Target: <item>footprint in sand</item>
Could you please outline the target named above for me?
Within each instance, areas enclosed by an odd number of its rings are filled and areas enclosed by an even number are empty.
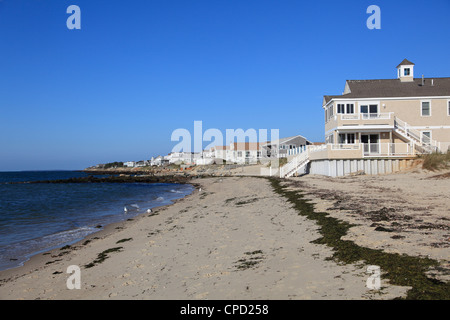
[[[123,283],[122,286],[128,286],[133,285],[136,283],[133,281],[127,281]]]

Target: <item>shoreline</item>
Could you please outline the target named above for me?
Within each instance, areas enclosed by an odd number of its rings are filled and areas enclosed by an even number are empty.
[[[42,261],[49,262],[44,256],[56,257],[60,255],[62,248],[66,247],[70,248],[79,246],[87,241],[91,241],[100,236],[104,236],[106,234],[110,234],[113,228],[123,228],[125,223],[133,221],[144,215],[149,215],[149,213],[142,211],[131,217],[125,217],[118,221],[112,222],[108,222],[104,224],[92,225],[92,228],[99,229],[77,240],[69,241],[56,245],[51,248],[44,248],[25,255],[26,260],[22,261],[19,265],[0,270],[0,278],[2,278],[2,274],[15,273],[16,269],[22,268],[26,270],[32,269],[36,265],[35,260],[38,263]],[[140,183],[160,183],[183,184],[188,184],[193,187],[193,191],[181,198],[170,200],[170,203],[163,205],[152,207],[152,213],[150,215],[155,213],[162,208],[172,205],[178,201],[193,194],[199,185],[194,182],[144,182],[140,181]],[[39,181],[25,182],[14,182],[17,183],[72,183],[72,180],[77,178],[67,178],[69,179]],[[128,177],[131,178],[123,183],[133,183],[133,177]],[[98,183],[107,183],[108,177],[106,180],[98,181]],[[24,268],[28,264],[32,266],[28,268]],[[61,231],[62,232],[66,232],[72,229]],[[84,181],[82,183],[90,183]],[[12,256],[11,259],[15,259]]]
[[[198,188],[198,184],[192,183],[188,183],[194,186],[194,190],[190,194],[178,199],[171,200],[172,203],[155,207],[152,208],[152,213],[142,212],[130,218],[119,221],[106,224],[100,229],[86,236],[82,239],[76,241],[70,245],[65,246],[62,244],[57,248],[43,251],[32,255],[24,262],[20,266],[9,268],[4,270],[0,270],[0,288],[1,290],[2,283],[12,281],[16,278],[44,268],[57,258],[64,256],[63,252],[82,249],[87,244],[99,239],[105,238],[118,232],[119,230],[124,229],[137,222],[146,216],[151,216],[155,215],[160,211],[177,203],[193,195],[193,194]],[[66,250],[62,251],[65,247],[69,248]],[[4,299],[0,294],[0,300]]]

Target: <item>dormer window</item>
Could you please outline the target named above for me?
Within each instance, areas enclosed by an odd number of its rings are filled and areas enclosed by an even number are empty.
[[[414,81],[414,63],[411,62],[406,59],[405,59],[397,66],[398,72],[398,79],[403,82],[409,82]]]

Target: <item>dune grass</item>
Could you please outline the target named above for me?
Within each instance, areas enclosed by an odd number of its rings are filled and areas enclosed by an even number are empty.
[[[423,159],[423,163],[422,168],[425,169],[433,171],[439,170],[446,169],[450,168],[450,152],[446,152],[448,153],[437,153],[427,154],[420,157]]]

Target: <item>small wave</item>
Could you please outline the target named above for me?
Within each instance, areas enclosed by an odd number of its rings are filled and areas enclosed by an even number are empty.
[[[0,247],[0,257],[1,255],[0,263],[1,269],[4,269],[22,265],[26,261],[33,255],[59,247],[67,244],[71,244],[82,239],[90,234],[91,234],[99,230],[94,227],[80,227],[75,229],[60,232],[33,239],[28,240],[12,244],[6,247]]]
[[[155,199],[158,201],[164,201],[164,197],[160,197],[162,196],[158,197]]]
[[[132,211],[139,211],[140,209],[139,205],[135,204],[127,204],[124,206],[124,210],[125,212]]]

